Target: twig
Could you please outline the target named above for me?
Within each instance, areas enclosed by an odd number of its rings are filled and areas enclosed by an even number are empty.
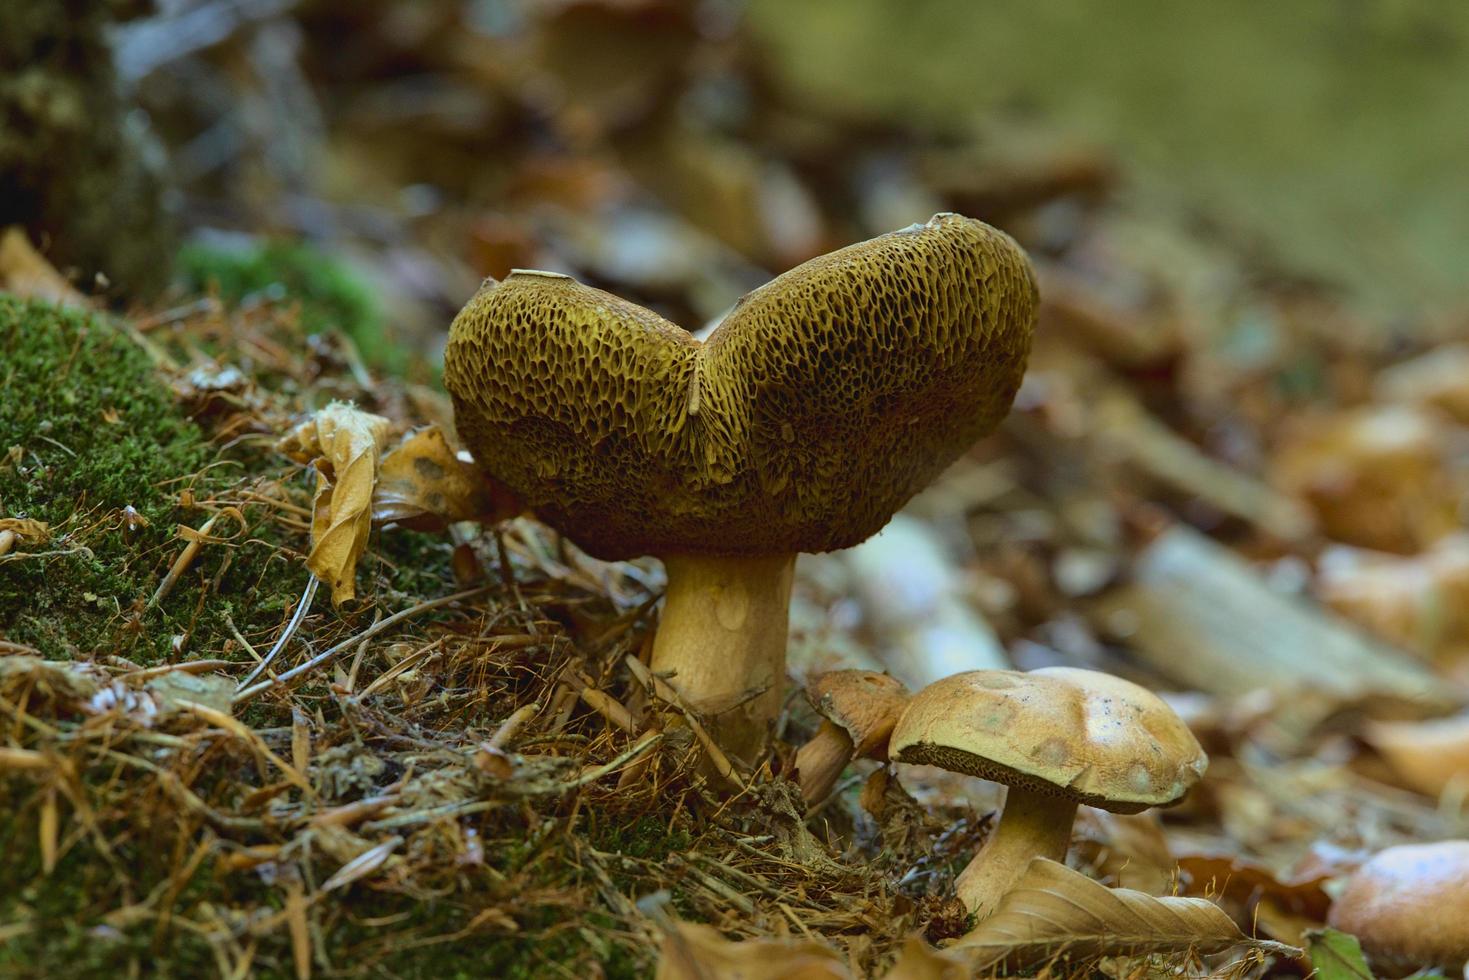
[[[537,703],[532,703],[521,707],[511,714],[500,726],[487,742],[488,747],[494,750],[502,750],[515,737],[528,721],[538,713],[541,706]]]
[[[294,633],[299,627],[311,605],[320,582],[315,574],[309,573],[308,583],[302,597],[286,627],[266,655],[248,675],[237,685],[237,691],[245,688],[268,667],[275,657],[280,653]]]
[[[361,633],[333,646],[305,663],[270,680],[260,682],[235,694],[233,703],[238,704],[251,699],[269,689],[287,684],[327,662],[347,648],[371,638],[404,621],[422,613],[456,602],[482,595],[488,591],[488,585],[475,588],[421,603],[381,620]]]

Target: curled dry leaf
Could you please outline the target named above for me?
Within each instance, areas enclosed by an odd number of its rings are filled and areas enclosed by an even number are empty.
[[[1036,966],[1061,957],[1078,958],[1187,952],[1204,955],[1246,945],[1263,952],[1297,956],[1300,951],[1287,945],[1247,938],[1221,907],[1199,898],[1159,898],[1129,889],[1111,889],[1048,858],[1036,858],[997,909],[952,948],[966,950],[976,971],[1002,966],[1012,970]]]
[[[440,528],[457,521],[476,519],[494,520],[512,516],[516,509],[507,491],[501,492],[472,465],[458,458],[441,429],[435,424],[408,435],[401,444],[383,457],[372,501],[372,522],[379,524],[394,522],[425,530]]]
[[[1469,790],[1469,713],[1452,717],[1414,722],[1376,722],[1367,727],[1365,738],[1385,759],[1400,780],[1408,787],[1432,797],[1439,797],[1451,784]]]
[[[778,940],[756,939],[737,941],[728,940],[712,927],[679,922],[671,925],[666,931],[656,976],[657,980],[851,980],[852,974],[840,956],[831,948],[812,940]]]
[[[386,418],[364,412],[347,403],[334,402],[288,433],[280,443],[281,450],[300,462],[314,462],[318,471],[318,483],[313,506],[312,545],[305,564],[317,577],[331,586],[334,605],[355,599],[355,567],[367,545],[371,526],[373,493],[380,457],[390,424]]]

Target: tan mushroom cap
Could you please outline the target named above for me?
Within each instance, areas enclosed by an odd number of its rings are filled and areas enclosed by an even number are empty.
[[[1406,972],[1422,967],[1441,966],[1457,970],[1469,957],[1469,841],[1455,840],[1428,844],[1385,848],[1357,870],[1329,912],[1328,924],[1358,937],[1364,949],[1379,967]]]
[[[928,764],[1125,814],[1178,802],[1203,773],[1208,759],[1188,727],[1159,696],[1133,683],[1097,671],[1052,666],[1028,672],[997,670],[973,671],[949,676],[915,694],[890,738],[889,756],[904,763]]]
[[[837,670],[819,674],[808,684],[806,694],[814,709],[825,718],[843,729],[853,741],[855,757],[886,757],[884,748],[899,717],[908,703],[910,693],[901,682],[886,674],[867,670]]]
[[[556,274],[515,272],[500,283],[488,281],[452,322],[443,372],[461,437],[485,471],[510,487],[532,509],[596,556],[612,559],[644,554],[768,555],[837,549],[860,543],[1006,413],[1020,382],[1035,320],[1036,286],[1026,255],[1008,236],[976,220],[945,213],[917,225],[813,259],[745,296],[704,344],[649,310]]]

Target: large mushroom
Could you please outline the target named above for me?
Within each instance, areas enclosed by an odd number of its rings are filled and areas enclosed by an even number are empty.
[[[663,559],[669,582],[651,661],[693,707],[707,715],[724,750],[749,762],[759,753],[782,699],[789,595],[795,556],[853,546],[879,530],[895,511],[1005,415],[1021,380],[1035,318],[1036,286],[1026,255],[1008,236],[976,220],[943,213],[917,225],[813,259],[745,296],[705,342],[642,307],[551,272],[516,271],[502,282],[487,281],[452,323],[443,372],[460,435],[483,469],[518,495],[536,514],[594,556],[611,560],[651,554]]]
[[[1124,814],[1178,803],[1206,769],[1207,757],[1188,727],[1160,697],[1134,683],[1102,673],[1078,668],[1050,667],[1027,672],[1003,670],[970,671],[945,678],[915,693],[890,737],[889,758],[905,763],[932,765],[1006,784],[1009,789],[998,825],[956,881],[957,896],[980,918],[989,914],[1035,856],[1064,861],[1078,805],[1085,804]]]

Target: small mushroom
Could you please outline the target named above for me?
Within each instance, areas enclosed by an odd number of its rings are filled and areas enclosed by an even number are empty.
[[[854,758],[876,758],[886,761],[889,736],[909,699],[909,692],[901,682],[883,673],[864,670],[839,670],[818,674],[808,685],[806,694],[813,707],[824,718],[817,734],[798,750],[795,761],[798,781],[805,803],[809,806],[827,797],[832,791],[841,773]]]
[[[461,437],[485,472],[510,488],[525,505],[594,556],[610,560],[653,554],[663,560],[669,581],[651,663],[709,723],[725,752],[749,762],[759,755],[781,703],[792,569],[797,553],[849,548],[878,531],[893,513],[1005,415],[1021,380],[1035,318],[1036,282],[1025,254],[1008,236],[976,220],[942,213],[929,221],[809,261],[745,296],[704,343],[651,311],[552,272],[515,271],[502,282],[487,281],[454,320],[446,349],[444,375]]]
[[[1376,854],[1353,874],[1328,914],[1328,925],[1356,936],[1377,971],[1395,975],[1436,967],[1458,972],[1469,959],[1469,840],[1451,840],[1436,843],[1390,847]]]
[[[1035,856],[1064,861],[1079,803],[1123,814],[1178,803],[1205,770],[1208,759],[1190,730],[1162,699],[1136,684],[1097,671],[1053,666],[1029,672],[997,670],[962,672],[915,693],[890,738],[889,755],[899,762],[931,765],[1007,784],[1009,788],[999,824],[956,882],[959,899],[979,918],[989,914]]]

